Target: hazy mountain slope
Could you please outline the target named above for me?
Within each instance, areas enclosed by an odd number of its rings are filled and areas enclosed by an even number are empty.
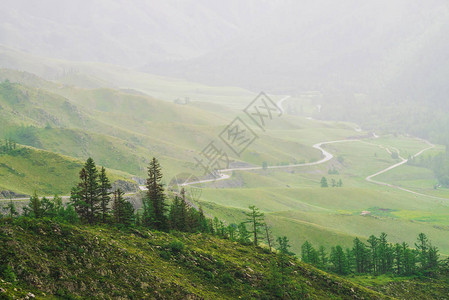
[[[0,119],[3,125],[0,132],[3,137],[10,137],[20,143],[79,158],[83,160],[91,156],[100,164],[115,169],[142,176],[149,157],[158,156],[163,160],[165,168],[170,175],[183,171],[194,172],[195,156],[213,140],[219,140],[218,135],[232,119],[242,113],[217,106],[209,106],[205,111],[201,105],[186,105],[170,103],[152,98],[134,91],[106,89],[85,89],[44,80],[31,74],[9,70],[0,70],[0,81],[9,78],[24,84],[5,82],[0,84],[0,101],[2,112]],[[276,163],[286,163],[315,160],[320,157],[320,152],[299,142],[277,137],[275,133],[264,133],[258,129],[259,139],[249,147],[242,157],[230,154],[230,159],[260,165],[265,161]],[[278,130],[301,128],[303,125],[295,119],[288,116],[272,122],[270,128]]]
[[[0,43],[42,55],[75,60],[98,61],[140,66],[149,61],[159,61],[194,57],[219,47],[240,33],[260,11],[265,12],[270,5],[253,1],[244,4],[239,1],[229,1],[222,10],[218,2],[206,1],[137,1],[129,2],[121,0],[112,1],[79,1],[70,3],[53,0],[42,1],[33,5],[26,1],[14,1],[3,2],[5,9],[0,12]],[[232,8],[238,8],[243,11],[236,11]]]

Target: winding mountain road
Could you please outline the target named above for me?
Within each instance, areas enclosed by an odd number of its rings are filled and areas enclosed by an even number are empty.
[[[325,163],[334,158],[333,154],[323,149],[323,145],[348,142],[363,142],[359,139],[348,138],[348,139],[329,141],[321,142],[312,146],[314,148],[320,151],[324,157],[318,161],[312,162],[278,166],[267,166],[266,169],[277,169],[299,167],[304,167],[318,165]],[[375,180],[373,178],[392,170],[408,162],[408,160],[400,156],[401,162],[397,163],[382,170],[366,177],[365,180],[371,183],[397,189],[420,196],[423,196],[441,200],[448,200],[448,199],[430,195],[420,193],[395,185]],[[186,182],[179,184],[181,186],[187,186],[230,179],[232,174],[227,174],[233,171],[248,171],[265,169],[262,167],[254,166],[252,167],[230,168],[215,171],[218,177],[201,180]],[[423,149],[414,155],[413,158],[418,156],[436,146],[427,141],[422,139],[418,139],[428,144],[429,147]],[[284,101],[290,98],[290,96],[285,96],[277,102],[277,105],[283,113],[284,109],[282,105]],[[375,144],[382,148],[391,154],[391,152],[388,148],[378,144]],[[29,198],[13,198],[14,201],[25,200],[29,200]],[[71,196],[62,196],[63,200],[68,200]],[[359,132],[362,130],[356,126],[355,131]],[[145,186],[140,186],[140,190],[146,190]],[[373,136],[374,139],[380,137],[374,133]],[[131,195],[131,193],[127,193],[126,195]],[[2,201],[9,200],[10,199],[6,199]],[[398,153],[400,152],[396,149]]]

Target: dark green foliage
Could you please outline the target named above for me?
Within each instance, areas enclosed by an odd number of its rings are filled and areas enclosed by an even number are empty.
[[[168,219],[166,215],[167,211],[166,196],[165,197],[164,187],[162,183],[162,177],[163,177],[160,165],[157,159],[153,157],[152,161],[150,163],[148,168],[147,189],[148,189],[147,194],[146,204],[144,207],[147,211],[144,215],[146,218],[145,223],[156,229],[161,230],[168,230]]]
[[[318,265],[319,263],[319,255],[315,248],[307,241],[301,246],[301,257],[304,262],[309,263],[314,265]]]
[[[348,274],[350,270],[349,271],[348,259],[340,245],[335,246],[337,247],[331,247],[330,257],[329,261],[330,261],[332,265],[331,269],[336,273],[342,275]]]
[[[0,266],[0,277],[7,281],[7,282],[11,282],[14,283],[17,279],[17,277],[10,265],[4,265]],[[0,295],[1,297],[1,293]]]
[[[10,138],[5,140],[3,144],[1,140],[0,141],[0,154],[11,154],[13,155],[18,148],[15,141],[14,141]]]
[[[262,229],[265,225],[264,220],[264,213],[261,213],[258,208],[257,208],[253,205],[249,207],[250,211],[249,213],[245,212],[246,218],[246,219],[245,223],[249,224],[250,228],[249,232],[253,235],[253,242],[256,247],[258,244],[258,240],[259,236],[263,233]]]
[[[324,177],[322,177],[320,181],[320,185],[323,189],[324,188],[328,187],[328,183],[326,178]]]
[[[127,227],[131,226],[134,222],[134,208],[132,204],[128,201],[123,198],[124,193],[121,189],[117,189],[113,194],[113,203],[112,207],[113,213],[113,219],[115,224],[123,225],[123,226]]]
[[[24,208],[24,215],[36,218],[38,218],[42,217],[42,205],[40,200],[36,192],[34,192],[34,193],[30,198],[30,200],[27,207]]]
[[[109,210],[108,205],[111,199],[109,190],[113,187],[112,186],[106,174],[106,171],[104,167],[102,167],[99,176],[99,195],[101,202],[101,218],[103,223],[107,223],[106,222],[108,215]]]
[[[247,229],[245,223],[241,222],[237,227],[238,233],[238,240],[241,244],[246,245],[250,243],[250,233]]]
[[[328,259],[323,247],[317,253],[310,243],[305,242],[302,247],[302,255],[303,261],[314,265],[322,269],[329,269],[336,273],[344,275],[349,273],[378,275],[383,274],[393,274],[401,276],[422,275],[433,277],[442,272],[442,263],[439,258],[438,249],[432,245],[425,234],[420,233],[415,244],[416,249],[410,249],[405,242],[401,244],[397,243],[393,245],[387,241],[387,236],[384,232],[378,237],[371,235],[368,240],[368,244],[363,243],[360,239],[356,238],[354,240],[352,249],[343,250],[341,246],[332,247],[331,252]],[[318,258],[314,258],[316,254]]]
[[[282,237],[278,237],[277,239],[278,247],[277,249],[281,254],[290,256],[295,254],[289,251],[289,249],[290,247],[288,238],[285,236]]]
[[[172,253],[177,254],[181,253],[184,249],[185,246],[184,243],[178,240],[175,240],[169,244],[169,248]]]
[[[92,225],[98,221],[101,210],[101,205],[100,192],[98,178],[98,172],[95,164],[92,158],[89,158],[80,172],[80,181],[77,187],[72,189],[71,198],[73,205],[81,220]]]

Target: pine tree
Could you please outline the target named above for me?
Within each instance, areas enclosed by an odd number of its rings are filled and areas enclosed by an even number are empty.
[[[89,210],[88,211],[88,224],[94,224],[97,220],[99,214],[100,206],[99,190],[98,175],[98,171],[96,167],[95,163],[92,158],[88,158],[84,167],[86,171],[87,177],[87,201]]]
[[[321,245],[319,248],[318,253],[319,260],[319,264],[318,264],[320,268],[325,269],[327,265],[328,260],[326,251],[325,247]]]
[[[162,174],[160,165],[157,159],[153,157],[153,158],[148,167],[147,192],[149,202],[147,207],[151,207],[151,224],[155,229],[160,230],[164,230],[168,229],[168,220],[166,215],[167,209],[166,199],[162,182]]]
[[[103,223],[106,223],[107,215],[108,217],[109,208],[108,206],[111,199],[110,194],[110,190],[112,186],[106,174],[106,171],[104,167],[102,167],[99,176],[99,196],[101,203],[101,218]]]
[[[250,212],[245,214],[247,217],[245,223],[251,224],[250,225],[251,230],[249,232],[253,234],[253,242],[256,247],[258,244],[258,238],[261,233],[262,233],[262,229],[264,226],[264,213],[261,213],[258,208],[257,208],[253,205],[249,206]]]
[[[235,241],[236,239],[236,237],[237,225],[233,223],[229,225],[228,225],[226,229],[228,237],[229,236],[230,241]]]
[[[328,183],[326,178],[324,177],[322,177],[320,183],[321,187],[324,187],[322,188],[328,187]]]
[[[438,268],[440,264],[439,259],[439,255],[437,247],[432,246],[430,242],[429,244],[428,252],[427,265],[427,270],[426,268],[427,273],[429,276],[433,276],[438,272]]]
[[[418,234],[417,242],[415,244],[416,249],[419,253],[419,260],[421,267],[422,271],[423,270],[427,268],[428,260],[428,256],[429,244],[427,236],[423,233]]]
[[[117,190],[113,192],[113,214],[114,220],[116,224],[120,224],[125,226],[129,226],[133,223],[134,217],[134,209],[131,203],[127,201],[123,198],[124,193],[121,189],[117,189]]]
[[[241,244],[246,245],[250,243],[250,231],[249,233],[244,222],[243,222],[239,224],[237,228],[238,230],[238,240]]]
[[[199,228],[197,212],[195,210],[189,211],[185,196],[185,191],[182,187],[180,194],[180,196],[176,195],[175,196],[169,210],[169,220],[170,228],[175,230],[188,232],[191,231],[195,231]]]
[[[31,197],[29,202],[28,207],[24,208],[24,209],[26,213],[25,214],[35,218],[40,218],[41,216],[42,211],[41,202],[38,196],[36,190]]]
[[[16,209],[16,207],[14,203],[11,198],[8,204],[6,204],[3,208],[4,211],[6,211],[8,217],[11,218],[12,218],[18,215],[18,213]]]
[[[389,271],[388,268],[388,255],[389,249],[387,239],[387,234],[383,232],[382,232],[378,240],[378,254],[380,265],[380,271],[383,275]]]
[[[289,249],[292,246],[290,246],[288,238],[285,236],[281,237],[278,237],[277,240],[278,246],[277,250],[283,255],[294,255],[294,253],[290,252]]]
[[[85,222],[92,224],[96,222],[99,214],[100,206],[99,190],[98,177],[98,172],[94,162],[92,158],[89,158],[80,172],[80,181],[76,187],[72,189],[71,194],[71,201],[76,211],[81,219]]]
[[[270,252],[272,251],[273,241],[274,241],[273,238],[271,230],[271,226],[270,226],[266,223],[264,224],[265,234],[265,238],[267,242]]]
[[[402,246],[398,243],[396,243],[394,247],[394,252],[395,266],[395,270],[396,274],[401,275],[403,272],[404,257],[403,250]]]
[[[54,218],[58,215],[57,214],[55,207],[55,204],[53,200],[45,197],[44,196],[41,200],[41,216],[43,217]]]
[[[333,177],[331,180],[331,185],[332,187],[336,187],[337,185],[337,183],[335,179]]]
[[[378,238],[373,235],[371,235],[368,240],[369,248],[370,248],[371,266],[372,271],[375,275],[378,271]]]
[[[353,244],[353,248],[352,250],[354,255],[355,265],[355,269],[357,273],[365,273],[367,270],[369,261],[368,256],[368,251],[365,245],[357,238],[355,238]]]
[[[403,258],[403,271],[404,275],[411,275],[415,272],[416,266],[416,254],[415,250],[410,249],[407,243],[403,242],[401,246],[402,246]]]
[[[338,273],[339,274],[344,275],[349,273],[347,258],[341,246],[337,245],[336,247],[332,247],[331,249],[330,256],[330,262],[332,263],[334,272]]]

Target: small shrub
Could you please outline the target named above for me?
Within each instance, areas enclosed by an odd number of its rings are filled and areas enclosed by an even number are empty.
[[[160,255],[163,259],[167,259],[167,260],[171,258],[171,253],[167,251],[162,251],[160,254]]]
[[[0,267],[0,277],[1,277],[8,282],[14,283],[16,281],[17,277],[16,275],[11,267],[12,266],[7,265],[7,266]]]
[[[235,279],[227,272],[223,274],[221,279],[222,283],[229,286],[229,285],[233,285],[235,283]]]
[[[181,253],[184,249],[185,245],[180,241],[174,241],[169,244],[170,251],[175,254]]]

